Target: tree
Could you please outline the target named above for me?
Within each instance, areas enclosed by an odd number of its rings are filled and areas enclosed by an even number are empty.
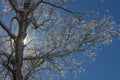
[[[111,42],[113,36],[117,34],[117,28],[115,23],[112,17],[108,16],[109,17],[106,16],[102,19],[94,19],[86,20],[83,16],[91,14],[95,16],[94,12],[82,13],[84,12],[75,12],[70,10],[66,8],[65,4],[69,4],[70,0],[1,0],[0,24],[0,74],[1,80],[9,79],[10,80],[36,80],[38,77],[43,78],[40,76],[46,76],[40,73],[44,73],[49,72],[48,76],[52,75],[52,73],[63,76],[67,70],[69,70],[81,72],[83,69],[81,66],[81,61],[77,62],[77,60],[71,55],[75,55],[75,52],[80,55],[81,53],[85,54],[91,58],[95,55],[93,52],[95,48],[96,48],[100,45],[102,45],[107,44]],[[7,18],[6,20],[4,19]]]

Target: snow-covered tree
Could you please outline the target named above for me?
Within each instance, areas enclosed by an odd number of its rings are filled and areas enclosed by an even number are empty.
[[[117,34],[118,27],[116,27],[116,25],[112,17],[110,16],[106,16],[100,19],[96,18],[90,18],[90,20],[89,20],[82,16],[90,15],[95,16],[94,11],[92,12],[76,12],[69,9],[68,9],[67,5],[74,0],[0,0],[0,79],[3,80],[42,80],[42,78],[44,78],[49,80],[53,79],[54,75],[57,76],[65,76],[67,72],[67,71],[74,72],[81,72],[84,70],[81,65],[81,61],[77,60],[74,56],[77,52],[78,55],[84,54],[92,58],[95,54],[93,51],[100,45],[104,45],[108,44],[112,41],[112,37]]]

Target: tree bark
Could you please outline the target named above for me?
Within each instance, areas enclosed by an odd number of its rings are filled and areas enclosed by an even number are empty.
[[[23,58],[24,44],[24,42],[23,42],[27,34],[26,32],[28,24],[27,26],[26,23],[27,25],[27,21],[26,17],[23,16],[25,16],[23,12],[22,14],[20,14],[19,18],[20,16],[19,23],[19,31],[17,37],[15,41],[15,51],[16,65],[17,68],[16,73],[16,80],[22,80],[22,70]]]
[[[17,80],[17,77],[15,72],[12,73],[13,80]]]
[[[15,46],[16,50],[15,48],[15,52],[16,64],[17,69],[16,72],[16,78],[17,76],[16,80],[22,80],[22,74],[21,67],[22,69],[23,56],[24,44],[22,39],[21,36],[18,36],[18,39],[16,39]],[[22,34],[21,33],[21,35],[22,35]]]

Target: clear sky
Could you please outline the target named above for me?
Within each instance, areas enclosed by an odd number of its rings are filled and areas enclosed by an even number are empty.
[[[102,50],[97,52],[98,53],[96,57],[94,58],[96,59],[95,62],[93,62],[87,65],[86,70],[84,73],[84,75],[80,75],[78,78],[74,79],[75,80],[120,80],[120,40],[119,40],[115,38],[114,38],[112,43],[108,46],[103,47]],[[98,10],[103,13],[106,11],[109,11],[108,14],[112,15],[114,18],[116,22],[116,23],[120,24],[120,0],[104,0],[104,3],[100,6]],[[75,6],[77,6],[72,8],[73,9],[77,9],[77,11],[79,7],[79,10],[87,10],[91,9],[96,5],[99,0],[76,0],[77,2]],[[74,80],[72,79],[71,78],[71,77],[69,77],[70,79],[69,80]]]

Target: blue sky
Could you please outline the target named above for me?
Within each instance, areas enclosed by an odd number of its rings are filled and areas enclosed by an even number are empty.
[[[96,59],[95,62],[89,63],[86,67],[86,71],[84,72],[84,76],[83,74],[78,77],[79,78],[73,79],[76,80],[120,80],[120,40],[119,40],[115,38],[114,38],[112,43],[109,45],[102,48],[102,50],[97,52],[98,53],[96,57],[94,58]],[[120,0],[104,0],[104,3],[99,6],[98,11],[99,11],[104,14],[108,13],[108,14],[113,16],[116,22],[116,23],[120,24]],[[73,9],[85,11],[92,9],[99,1],[100,0],[75,0],[77,1],[74,6],[74,7],[70,8]],[[105,12],[106,10],[110,12]],[[71,77],[70,80],[72,80]]]
[[[103,50],[102,49],[96,57],[96,61],[91,63],[88,65],[86,70],[85,75],[83,75],[79,76],[81,80],[120,80],[120,61],[119,63],[120,59],[119,57],[120,55],[120,48],[119,50],[120,46],[120,41],[119,41],[116,39],[114,39],[112,43],[108,46],[104,47]]]

